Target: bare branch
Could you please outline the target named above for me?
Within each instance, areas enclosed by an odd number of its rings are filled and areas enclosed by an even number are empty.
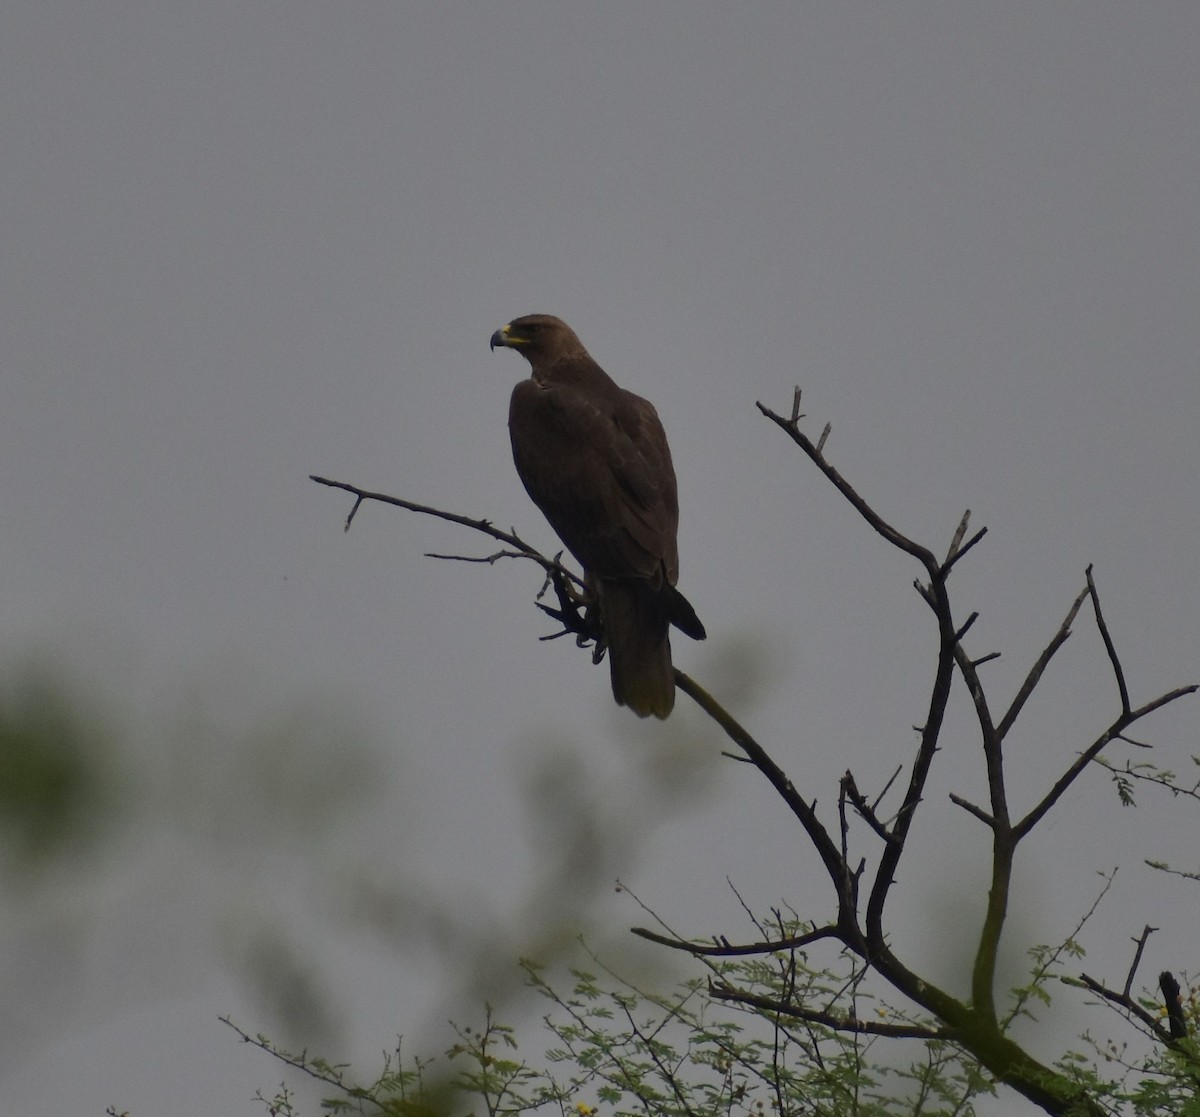
[[[952,802],[977,818],[990,828],[995,828],[995,819],[981,808],[967,800],[953,793],[949,793],[949,797]]]
[[[821,940],[839,937],[838,929],[831,924],[800,935],[777,940],[746,944],[732,944],[723,939],[711,944],[698,943],[660,934],[641,927],[630,928],[632,933],[648,941],[697,956],[710,957],[731,957],[777,953],[800,948]]]
[[[995,825],[1005,829],[1008,825],[1008,811],[1003,766],[1002,740],[993,723],[985,692],[973,661],[969,658],[960,644],[956,644],[955,658],[972,700],[980,730],[983,750],[988,773],[990,805]]]
[[[915,1024],[891,1024],[835,1015],[824,1011],[805,1008],[799,1005],[743,992],[730,986],[712,984],[709,992],[714,999],[744,1005],[848,1033],[928,1040],[949,1038],[950,1030]]]
[[[876,797],[871,806],[872,812],[877,812],[880,804],[885,796],[901,773],[904,765],[900,764],[886,782],[883,788]]]
[[[1135,710],[1124,713],[1088,747],[1056,782],[1047,794],[1013,829],[1019,841],[1040,821],[1084,770],[1111,741],[1121,736],[1125,728],[1149,714],[1187,695],[1195,693],[1200,688],[1196,683],[1171,690]]]
[[[932,578],[940,568],[938,562],[930,551],[909,539],[882,519],[866,502],[849,483],[824,457],[820,448],[798,429],[797,418],[783,418],[759,401],[756,405],[762,414],[777,424],[810,458],[876,532],[900,549],[916,557],[926,568]],[[820,443],[824,445],[824,435]]]
[[[1130,993],[1136,972],[1144,950],[1146,942],[1151,934],[1159,929],[1146,924],[1139,938],[1135,939],[1136,948],[1134,957],[1127,975],[1123,990],[1123,994],[1128,997]]]
[[[954,646],[955,659],[970,694],[978,723],[988,782],[990,818],[959,801],[964,807],[989,824],[992,832],[992,862],[985,917],[980,932],[972,973],[972,1001],[979,1013],[989,1020],[996,1019],[995,976],[999,944],[1008,910],[1015,842],[1010,820],[1004,764],[1003,743],[994,725],[984,690],[975,665],[957,640]]]
[[[1028,699],[1038,684],[1045,670],[1053,656],[1071,634],[1071,627],[1084,600],[1089,596],[1090,590],[1085,588],[1075,600],[1054,636],[1038,658],[997,727],[997,732],[1001,740],[1005,737]]]
[[[867,904],[866,927],[872,960],[886,961],[893,980],[910,987],[915,978],[890,953],[883,930],[882,914],[916,810],[919,805],[937,747],[952,685],[956,645],[950,607],[942,575],[935,569],[932,573],[928,599],[938,620],[939,636],[938,660],[926,718],[903,801],[890,832],[893,839],[883,851]]]
[[[791,781],[753,737],[703,688],[679,669],[674,668],[676,686],[694,700],[701,708],[751,760],[776,790],[801,823],[821,858],[838,893],[840,909],[845,918],[852,919],[854,914],[852,877],[848,867],[837,846],[815,814],[814,805],[808,803],[799,795]],[[852,941],[846,944],[855,949]]]
[[[849,799],[857,812],[877,835],[885,842],[890,843],[893,839],[891,834],[877,816],[874,807],[868,803],[857,787],[853,774],[848,771],[843,775],[841,782],[841,788],[843,792]]]
[[[758,410],[788,434],[872,528],[895,547],[916,558],[922,564],[930,581],[927,588],[918,586],[938,620],[940,650],[929,709],[902,805],[890,832],[892,839],[883,851],[867,905],[866,922],[868,956],[877,964],[886,966],[889,978],[908,991],[920,983],[890,952],[882,926],[882,914],[915,812],[920,802],[943,724],[954,668],[955,631],[945,585],[948,567],[939,563],[931,551],[908,538],[884,520],[823,456],[824,435],[817,446],[798,428],[799,402],[794,396],[792,417],[786,419],[759,402]],[[844,858],[837,857],[846,880],[841,892],[843,908],[854,884]],[[833,858],[822,852],[828,866]]]
[[[946,558],[942,565],[943,570],[948,574],[954,565],[985,537],[988,530],[986,526],[980,529],[963,545],[962,540],[967,529],[971,513],[968,508],[964,513],[947,552]]]
[[[496,528],[489,520],[471,518],[409,501],[386,494],[364,490],[351,484],[335,481],[316,475],[310,475],[310,479],[318,484],[352,493],[356,498],[356,503],[345,523],[346,531],[362,503],[369,500],[388,504],[464,526],[480,532],[508,545],[524,556],[538,563],[548,572],[556,571],[583,588],[583,580],[567,568],[543,555],[513,532],[506,532]]]
[[[1143,1024],[1155,1037],[1168,1046],[1172,1046],[1172,1038],[1168,1030],[1163,1028],[1157,1017],[1146,1010],[1130,996],[1110,989],[1085,973],[1081,973],[1078,980],[1087,988],[1101,997],[1106,1001],[1118,1007]]]
[[[1152,748],[1149,743],[1135,739],[1125,734],[1120,734],[1116,739],[1120,740],[1134,747],[1148,750]]]
[[[971,514],[970,509],[966,509],[963,514],[952,538],[943,565],[945,566],[953,560],[966,534]]]
[[[1143,859],[1143,863],[1151,868],[1164,873],[1168,875],[1177,876],[1184,880],[1195,882],[1200,882],[1200,873],[1192,872],[1174,868],[1167,863],[1151,859]]]
[[[954,632],[954,639],[956,643],[960,642],[965,635],[976,622],[979,616],[978,612],[972,612],[961,626]]]
[[[792,409],[789,421],[790,425],[796,426],[801,418],[807,417],[800,411],[802,395],[802,389],[797,384],[794,389]]]
[[[429,552],[424,552],[424,557],[442,560],[469,563],[494,565],[503,558],[525,558],[530,559],[534,557],[525,552],[502,550],[486,556],[475,556]]]
[[[1103,616],[1093,577],[1093,567],[1089,564],[1085,571],[1089,593],[1092,599],[1096,621],[1112,666],[1119,690],[1123,715],[1130,713],[1130,700],[1123,670],[1116,652],[1114,644]]]

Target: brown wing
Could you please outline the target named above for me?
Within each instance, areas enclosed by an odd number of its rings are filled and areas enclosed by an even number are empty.
[[[515,465],[528,492],[575,558],[593,575],[609,578],[641,578],[654,588],[675,583],[678,572],[676,541],[678,510],[675,478],[663,428],[651,403],[610,384],[593,391],[573,383],[541,383],[532,379],[519,382],[511,396],[509,422]]]

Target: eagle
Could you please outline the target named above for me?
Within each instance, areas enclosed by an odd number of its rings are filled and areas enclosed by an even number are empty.
[[[583,568],[608,649],[613,696],[640,716],[667,717],[674,706],[675,688],[668,631],[671,624],[697,641],[706,637],[705,629],[687,599],[676,589],[678,504],[676,480],[665,433],[653,404],[617,385],[589,354],[567,324],[552,315],[535,314],[514,319],[491,335],[490,346],[515,349],[529,361],[533,375],[516,384],[510,399],[509,428],[515,467],[530,497]]]

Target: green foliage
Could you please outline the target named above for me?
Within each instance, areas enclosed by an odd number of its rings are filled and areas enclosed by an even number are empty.
[[[518,1034],[488,1007],[481,1027],[455,1026],[457,1040],[437,1059],[401,1061],[399,1044],[377,1079],[365,1087],[350,1082],[346,1067],[276,1048],[264,1036],[240,1036],[332,1089],[321,1108],[330,1113],[459,1115],[506,1117],[544,1109],[563,1117],[745,1117],[855,1114],[859,1117],[971,1117],[974,1097],[994,1091],[990,1081],[949,1042],[913,1043],[908,1058],[888,1065],[874,1049],[881,1037],[806,1022],[798,1025],[772,1013],[740,1005],[724,1006],[707,996],[714,979],[779,994],[784,984],[800,997],[830,1002],[845,994],[854,974],[810,969],[802,952],[790,950],[784,958],[732,958],[711,966],[713,977],[687,980],[665,994],[650,993],[608,971],[569,970],[569,992],[563,993],[534,962],[521,962],[529,985],[551,1005],[541,1022],[550,1037],[542,1058],[534,1063],[520,1056]],[[285,1085],[271,1097],[260,1096],[270,1117],[302,1117]],[[881,1005],[875,1013],[885,1019],[893,1014]]]
[[[42,868],[69,849],[79,849],[104,818],[107,796],[105,764],[107,749],[99,718],[83,710],[78,699],[46,672],[31,669],[0,682],[0,847],[4,851],[0,866],[12,876],[26,875]]]
[[[862,972],[849,957],[836,969],[813,968],[802,950],[791,949],[765,955],[702,960],[707,975],[682,981],[665,993],[649,991],[611,971],[594,955],[590,969],[574,968],[551,979],[545,967],[523,960],[526,984],[546,1001],[543,1044],[500,1020],[488,1005],[481,1026],[455,1026],[456,1040],[437,1058],[402,1057],[400,1042],[385,1058],[382,1072],[368,1086],[354,1083],[347,1066],[281,1050],[262,1035],[237,1034],[328,1089],[323,1112],[378,1117],[512,1117],[539,1111],[562,1117],[896,1117],[973,1117],[979,1097],[995,1095],[997,1084],[962,1047],[945,1038],[894,1038],[849,1026],[862,1016],[913,1029],[931,1026],[873,999],[860,988]],[[1095,1039],[1085,1032],[1080,1050],[1067,1052],[1052,1063],[1053,1071],[1086,1092],[1092,1112],[1130,1117],[1200,1117],[1200,1045],[1191,1037],[1173,1045]],[[1031,981],[1014,991],[1010,1019],[1029,1013],[1030,1002],[1049,1007],[1054,983],[1084,987],[1064,971],[1084,953],[1073,935],[1056,945],[1032,948]],[[787,995],[806,1005],[853,1004],[855,1017],[830,1015],[831,1024],[800,1021],[751,1005],[713,1000],[713,990],[736,987],[774,999]],[[259,1096],[268,1117],[304,1117],[286,1083],[273,1094]],[[1194,993],[1182,1003],[1191,1036],[1200,1020],[1200,1003]],[[1149,1020],[1163,1012],[1153,995],[1139,999]],[[533,1047],[542,1053],[534,1059],[521,1053]]]
[[[853,975],[811,969],[801,951],[790,951],[781,956],[726,959],[711,966],[711,977],[686,981],[666,996],[644,992],[607,971],[603,982],[590,972],[573,970],[571,994],[562,996],[532,963],[524,963],[529,983],[555,1006],[543,1021],[558,1044],[545,1053],[552,1063],[567,1070],[556,1084],[571,1097],[592,1094],[616,1117],[651,1113],[695,1117],[727,1117],[771,1111],[784,1117],[802,1114],[970,1114],[970,1098],[987,1086],[976,1076],[966,1074],[948,1044],[931,1044],[917,1062],[890,1068],[877,1061],[871,1049],[879,1038],[808,1022],[801,1024],[752,1007],[714,1003],[707,994],[714,985],[751,987],[773,998],[787,990],[805,1003],[833,1003],[855,979]]]

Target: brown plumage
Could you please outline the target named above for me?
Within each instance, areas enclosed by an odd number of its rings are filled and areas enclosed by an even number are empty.
[[[617,385],[589,355],[573,332],[562,320],[545,314],[514,319],[491,336],[491,345],[514,348],[529,360],[533,376],[516,384],[510,400],[509,427],[515,464],[526,490],[583,569],[596,597],[608,648],[614,698],[641,716],[667,717],[674,705],[674,684],[668,630],[671,623],[696,640],[705,638],[705,630],[688,601],[674,588],[678,577],[676,481],[665,434],[652,404]]]

